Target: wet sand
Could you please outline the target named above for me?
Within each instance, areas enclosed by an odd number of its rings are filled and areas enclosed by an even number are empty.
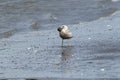
[[[22,31],[26,32],[29,31],[40,28],[40,30],[44,29],[47,30],[55,28],[57,28],[56,26],[65,24],[67,25],[71,25],[82,22],[88,22],[99,19],[100,18],[109,16],[115,12],[120,10],[120,1],[118,0],[74,0],[76,1],[72,0],[67,1],[63,0],[45,0],[47,1],[43,0],[11,0],[13,1],[5,0],[0,0],[0,39],[2,38],[9,37]],[[35,24],[38,23],[40,24]]]
[[[33,78],[40,80],[38,79],[44,78],[47,80],[46,78],[49,78],[55,80],[54,78],[56,78],[59,80],[64,80],[64,78],[70,80],[74,79],[89,78],[96,79],[105,78],[109,78],[113,79],[120,78],[120,66],[119,62],[120,56],[120,40],[119,42],[120,36],[119,37],[120,31],[119,23],[120,19],[120,12],[116,12],[111,16],[106,18],[102,18],[98,20],[90,22],[81,23],[72,25],[68,25],[73,34],[74,37],[70,40],[66,40],[64,46],[65,47],[61,47],[61,39],[59,38],[59,34],[57,30],[57,27],[56,29],[48,30],[32,31],[28,32],[21,32],[12,36],[8,38],[6,38],[0,39],[0,77],[1,79],[8,78],[18,78],[22,79]]]

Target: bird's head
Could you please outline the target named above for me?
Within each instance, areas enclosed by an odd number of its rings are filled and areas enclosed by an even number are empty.
[[[57,29],[60,33],[62,29],[67,30],[68,30],[68,27],[65,25],[63,25]]]
[[[65,25],[60,26],[63,28],[61,29],[68,30],[68,27]]]
[[[60,33],[62,29],[62,27],[59,27],[59,28],[57,29]]]

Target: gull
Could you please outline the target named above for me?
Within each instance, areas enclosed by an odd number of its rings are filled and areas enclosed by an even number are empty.
[[[63,45],[63,40],[66,39],[70,39],[74,36],[72,36],[72,32],[70,32],[70,29],[69,31],[68,26],[64,25],[63,25],[57,29],[59,31],[59,35],[62,39],[62,47]]]

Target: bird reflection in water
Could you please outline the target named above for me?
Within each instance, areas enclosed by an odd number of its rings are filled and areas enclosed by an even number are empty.
[[[63,72],[67,72],[71,70],[70,67],[72,66],[71,63],[73,52],[73,46],[66,46],[62,47],[61,60],[61,71]]]

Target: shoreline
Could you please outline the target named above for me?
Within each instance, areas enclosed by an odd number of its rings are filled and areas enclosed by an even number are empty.
[[[114,15],[108,18],[97,20],[92,22],[73,25],[68,25],[74,36],[71,40],[66,40],[63,49],[61,46],[61,39],[59,38],[59,34],[56,29],[48,30],[37,31],[25,32],[21,32],[12,36],[8,38],[4,38],[0,40],[0,78],[6,77],[10,78],[14,78],[18,76],[20,77],[24,76],[24,77],[28,78],[33,75],[33,77],[48,77],[52,78],[52,77],[73,78],[118,78],[120,77],[119,72],[120,74],[120,66],[119,64],[120,52],[119,48],[120,46],[119,42],[120,36],[119,37],[120,31],[119,23],[120,17],[120,12],[119,12]],[[111,25],[113,27],[111,27],[107,25]],[[81,72],[81,76],[79,75]],[[9,74],[12,73],[14,74]]]

